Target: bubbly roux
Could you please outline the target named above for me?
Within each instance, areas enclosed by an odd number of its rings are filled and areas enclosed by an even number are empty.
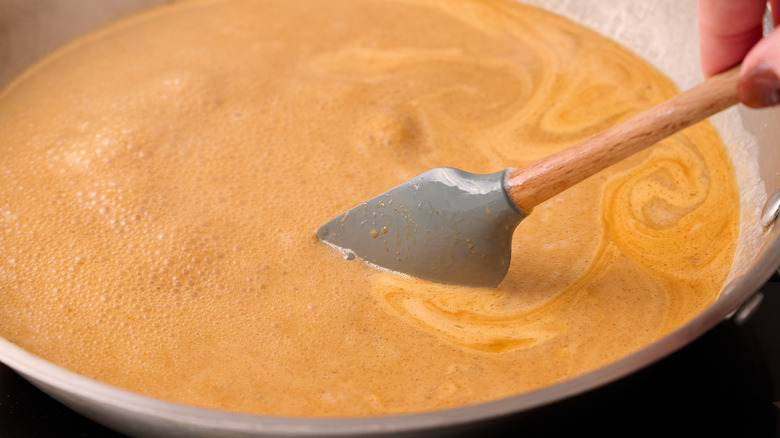
[[[497,289],[476,289],[437,284],[374,270],[359,261],[348,261],[315,238],[315,229],[329,218],[429,168],[447,165],[482,174],[523,165],[584,138],[676,93],[672,83],[647,63],[607,39],[548,12],[502,0],[212,0],[167,5],[113,25],[64,48],[23,75],[0,96],[0,335],[38,355],[89,377],[138,392],[183,403],[252,413],[317,416],[355,416],[431,410],[510,396],[579,375],[646,346],[712,304],[729,271],[738,231],[738,194],[730,161],[713,128],[704,122],[600,174],[540,206],[517,228],[510,274]]]

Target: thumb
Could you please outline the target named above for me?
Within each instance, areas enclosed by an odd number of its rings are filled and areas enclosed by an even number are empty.
[[[780,27],[757,43],[746,56],[742,64],[740,78],[737,89],[740,101],[751,108],[761,108],[780,104]]]

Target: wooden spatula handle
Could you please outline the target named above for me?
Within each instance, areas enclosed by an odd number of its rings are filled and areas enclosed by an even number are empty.
[[[711,77],[694,87],[613,127],[527,166],[513,171],[508,177],[507,191],[512,200],[523,211],[529,214],[535,206],[603,169],[689,126],[737,103],[737,86],[739,71],[739,66]]]

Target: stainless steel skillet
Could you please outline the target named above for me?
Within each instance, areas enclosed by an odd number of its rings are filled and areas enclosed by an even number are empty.
[[[621,378],[657,361],[690,342],[735,312],[749,300],[780,263],[780,245],[777,238],[778,230],[771,222],[766,229],[761,224],[762,208],[780,187],[780,112],[773,110],[759,113],[744,109],[730,111],[713,120],[728,144],[739,175],[742,194],[743,237],[732,274],[718,301],[690,322],[651,345],[621,360],[582,376],[536,391],[479,405],[419,414],[361,418],[327,419],[274,417],[237,414],[197,408],[161,401],[122,390],[76,375],[39,358],[0,338],[0,360],[16,370],[45,391],[81,413],[132,436],[208,436],[212,437],[227,436],[428,436],[478,428],[482,422],[525,411],[573,396]],[[547,7],[592,27],[632,48],[673,78],[683,90],[700,81],[696,50],[695,3],[666,0],[651,2],[607,2],[596,0],[536,0],[532,2]],[[85,0],[77,2],[65,0],[0,0],[0,86],[4,86],[16,74],[58,46],[79,35],[120,16],[165,1],[145,0]],[[767,218],[776,210],[770,202]]]

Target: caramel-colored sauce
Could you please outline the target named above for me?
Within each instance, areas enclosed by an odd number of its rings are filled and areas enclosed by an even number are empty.
[[[438,0],[215,0],[170,4],[120,22],[69,45],[24,74],[0,96],[0,335],[36,354],[81,374],[130,390],[183,403],[244,412],[304,416],[350,416],[422,411],[470,404],[518,394],[587,372],[650,344],[712,304],[729,271],[738,231],[738,193],[730,160],[713,127],[703,122],[593,177],[536,208],[517,228],[509,276],[497,289],[478,289],[431,283],[373,269],[318,242],[313,231],[333,216],[430,168],[447,165],[482,174],[523,165],[583,139],[677,92],[671,81],[641,59],[607,39],[551,13],[506,1]]]

